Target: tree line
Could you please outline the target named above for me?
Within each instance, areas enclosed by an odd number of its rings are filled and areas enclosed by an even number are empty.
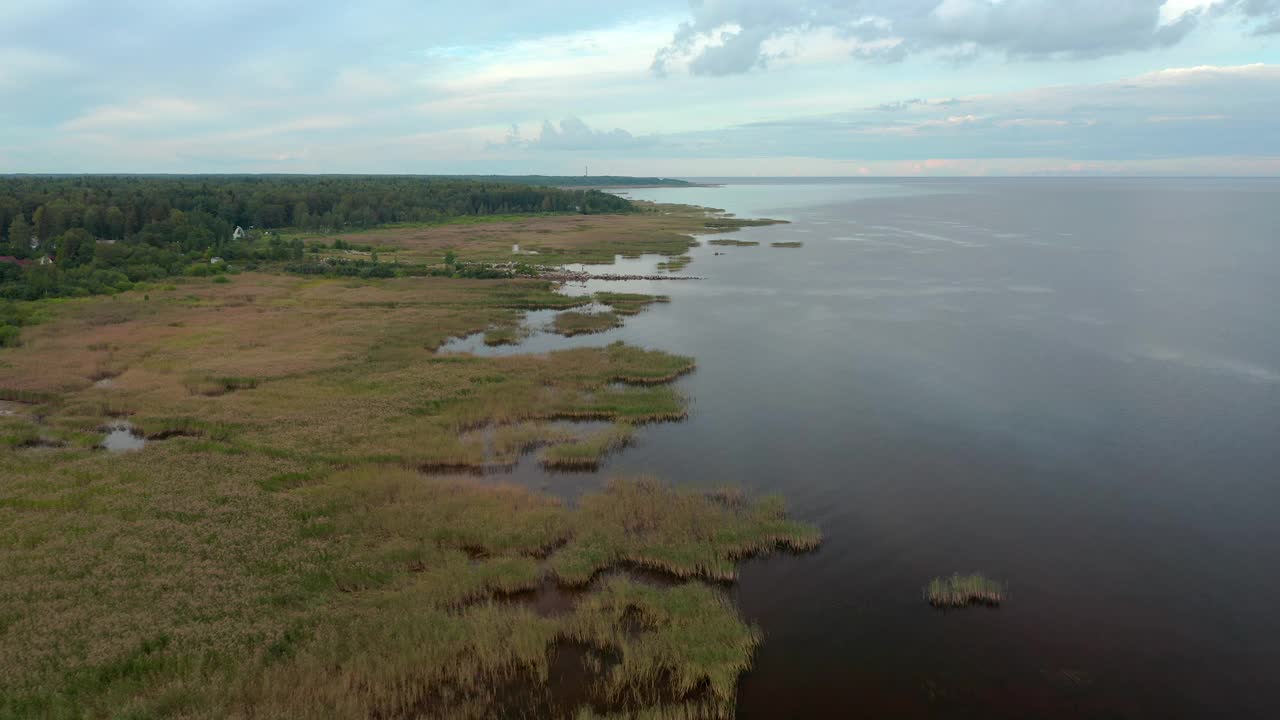
[[[284,242],[271,230],[286,228],[316,232],[335,232],[368,228],[391,223],[441,221],[460,216],[556,212],[599,213],[629,212],[635,208],[626,200],[607,193],[505,182],[404,176],[0,176],[0,256],[13,259],[0,261],[0,298],[25,299],[118,291],[138,281],[191,272],[198,264],[207,269],[213,256],[231,261],[301,260],[303,249],[300,241]],[[248,238],[233,238],[236,226],[256,229]]]

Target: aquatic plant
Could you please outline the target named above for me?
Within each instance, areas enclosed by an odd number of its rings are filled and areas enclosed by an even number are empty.
[[[739,504],[725,504],[700,491],[677,489],[653,478],[612,479],[601,492],[587,494],[580,499],[573,540],[549,558],[550,567],[562,581],[570,585],[587,583],[598,571],[619,563],[629,563],[681,577],[699,577],[725,581],[735,579],[738,559],[780,548],[796,551],[810,550],[818,546],[822,535],[815,526],[787,519],[783,502],[774,496]]]
[[[799,241],[786,241],[784,242],[774,242],[770,243],[770,246],[776,248],[799,248],[803,247],[804,243]]]
[[[603,332],[607,330],[622,326],[623,322],[615,312],[585,313],[574,311],[565,311],[556,315],[552,325],[556,333],[568,337]]]
[[[998,606],[1002,602],[1005,591],[1003,584],[976,573],[964,575],[957,573],[947,577],[933,578],[924,590],[924,596],[932,606],[943,608],[963,608],[971,605]]]
[[[487,330],[484,335],[483,340],[485,345],[490,347],[506,345],[518,345],[522,338],[522,334],[517,327],[499,327]]]
[[[604,457],[631,444],[634,434],[634,427],[627,423],[618,423],[608,428],[579,439],[552,445],[542,452],[541,463],[548,468],[572,470],[593,470],[597,468]]]
[[[657,264],[657,269],[671,272],[675,272],[683,269],[689,265],[693,260],[692,256],[682,255],[670,259]]]
[[[595,302],[609,306],[619,315],[633,315],[637,314],[650,304],[671,302],[669,296],[632,293],[600,292],[593,295]]]

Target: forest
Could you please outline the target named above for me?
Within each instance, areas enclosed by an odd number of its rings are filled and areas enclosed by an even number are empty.
[[[300,240],[285,241],[270,230],[284,228],[319,233],[364,229],[392,223],[433,223],[463,216],[538,213],[616,213],[634,210],[629,201],[600,191],[487,180],[410,176],[278,176],[0,176],[0,300],[23,300],[113,292],[128,289],[133,283],[172,275],[208,273],[213,257],[229,262],[299,261],[304,250]],[[254,230],[245,239],[232,238],[236,227]]]

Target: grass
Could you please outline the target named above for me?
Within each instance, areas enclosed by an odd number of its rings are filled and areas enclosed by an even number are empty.
[[[585,313],[572,311],[558,313],[553,322],[553,327],[556,333],[568,337],[603,332],[623,325],[621,318],[615,312]]]
[[[926,587],[924,593],[926,598],[931,605],[941,608],[961,608],[973,605],[980,605],[992,607],[1001,605],[1005,591],[1004,585],[979,574],[961,575],[957,573],[949,577],[934,578]]]
[[[495,347],[493,346],[515,345],[519,344],[524,336],[519,327],[498,327],[486,330],[483,339],[486,346]]]
[[[599,292],[593,295],[595,302],[611,307],[614,312],[621,315],[636,315],[648,306],[657,303],[666,303],[670,302],[669,296],[661,295],[650,295],[635,293]]]
[[[725,581],[735,579],[737,560],[779,548],[805,552],[820,543],[820,533],[812,526],[787,519],[783,503],[775,497],[728,503],[700,491],[676,489],[654,479],[612,480],[602,492],[586,495],[579,502],[577,528],[572,542],[549,558],[551,568],[562,582],[571,585],[586,584],[596,573],[620,563],[629,563],[684,578],[695,577]]]
[[[0,717],[501,717],[545,707],[553,717],[589,712],[661,714],[696,706],[712,717],[732,717],[735,686],[760,638],[710,581],[733,577],[735,561],[752,553],[813,547],[818,531],[787,518],[779,501],[674,488],[654,480],[618,480],[571,507],[548,495],[475,478],[425,476],[414,469],[428,465],[479,468],[508,464],[538,447],[551,462],[585,463],[623,446],[636,424],[684,418],[689,401],[670,382],[695,369],[695,359],[623,344],[504,358],[434,353],[451,337],[510,338],[527,308],[570,310],[594,301],[562,295],[546,281],[413,278],[365,281],[244,273],[227,285],[183,279],[116,296],[40,303],[40,323],[24,326],[23,346],[0,351],[4,399],[34,403],[0,421]],[[676,217],[552,217],[380,232],[379,244],[399,242],[402,263],[473,232],[485,235],[458,253],[479,255],[519,235],[567,254],[597,257],[657,246],[688,247],[704,216],[686,212]],[[547,619],[503,598],[547,581],[577,585],[635,564],[686,579],[676,587],[651,587],[624,575],[591,585],[570,613]],[[558,696],[548,678],[550,657],[578,647],[590,665],[583,695]],[[103,425],[125,418],[152,441],[140,452],[98,452]],[[594,298],[619,315],[634,314],[662,296],[604,293]],[[612,427],[582,438],[551,420],[602,419]]]
[[[717,246],[748,247],[752,247],[760,245],[760,243],[755,241],[748,241],[733,239],[719,238],[708,241],[709,244]]]
[[[787,241],[785,242],[776,242],[770,243],[770,246],[776,248],[800,248],[804,246],[804,243],[799,241]]]
[[[681,255],[659,263],[657,265],[657,269],[670,272],[676,272],[682,270],[690,264],[693,260],[692,256],[685,255]]]
[[[505,263],[515,260],[545,265],[578,263],[609,264],[618,256],[637,257],[643,254],[658,254],[673,257],[684,255],[697,244],[695,236],[702,233],[726,231],[705,209],[683,206],[667,212],[646,212],[614,216],[587,216],[571,214],[508,217],[495,222],[475,222],[391,227],[362,232],[333,234],[325,238],[330,241],[340,238],[354,245],[376,245],[396,250],[399,262],[440,264],[447,252],[453,252],[458,260],[465,262]],[[512,255],[512,245],[519,245],[522,251],[536,255]]]
[[[634,435],[634,427],[626,423],[619,423],[609,428],[574,441],[553,445],[542,453],[541,462],[545,467],[566,470],[596,470],[602,459],[610,453],[623,449],[631,443]]]

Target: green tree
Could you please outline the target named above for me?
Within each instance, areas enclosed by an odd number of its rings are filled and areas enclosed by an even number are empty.
[[[126,223],[125,216],[119,207],[113,205],[106,210],[106,225],[105,234],[110,239],[119,240],[124,239],[125,235]]]
[[[305,201],[300,201],[294,206],[293,217],[293,225],[299,228],[306,229],[310,227],[312,221],[308,205]]]
[[[45,206],[41,205],[37,209],[33,215],[32,222],[34,229],[34,236],[42,242],[49,240],[50,221]]]
[[[9,228],[9,247],[14,256],[25,257],[29,254],[29,244],[32,234],[32,227],[20,212],[11,222]]]
[[[57,260],[59,265],[65,268],[72,268],[91,263],[94,258],[97,244],[94,238],[86,231],[80,228],[74,228],[67,231],[59,237],[56,244],[58,248]]]

